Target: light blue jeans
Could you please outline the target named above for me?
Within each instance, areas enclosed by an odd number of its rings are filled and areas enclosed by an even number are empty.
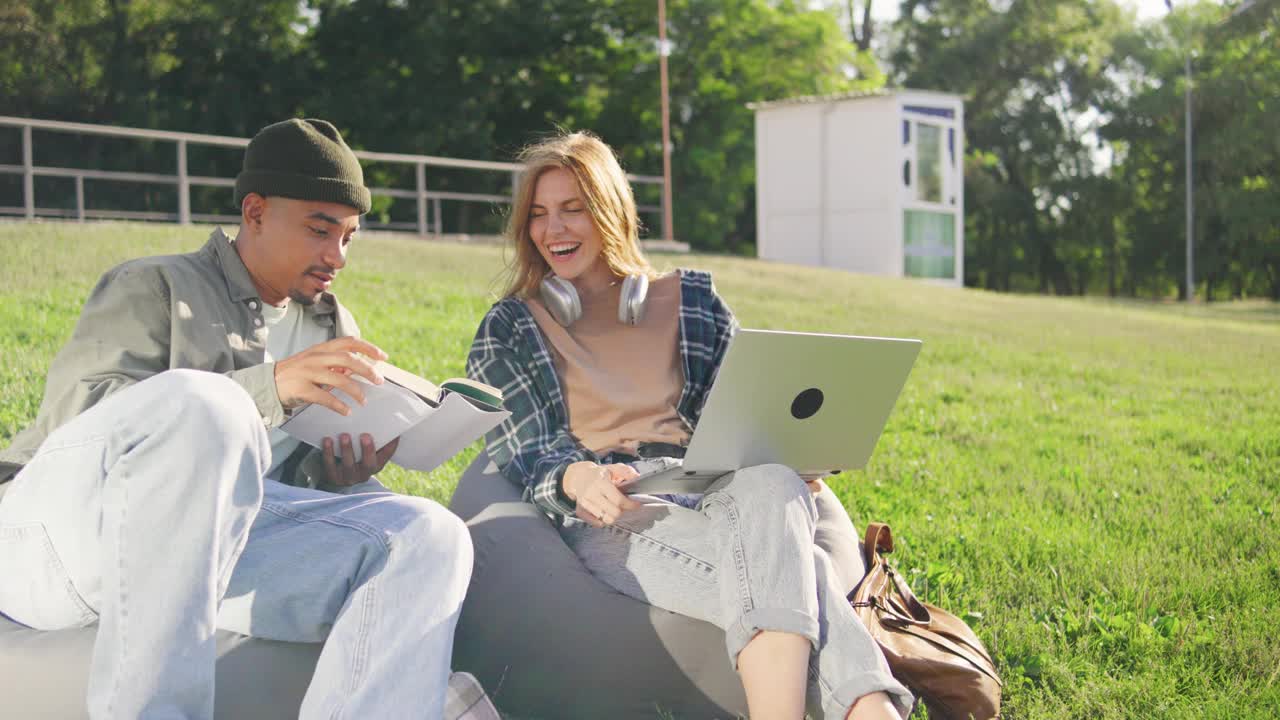
[[[250,396],[233,381],[215,374],[175,369],[110,396],[50,435],[0,501],[0,610],[18,622],[44,631],[98,623],[86,702],[91,718],[212,718],[216,630],[220,628],[273,640],[326,642],[301,709],[301,718],[439,718],[443,711],[454,631],[472,567],[472,546],[463,522],[433,501],[385,492],[373,480],[365,492],[338,495],[262,480],[271,458],[267,435]]]
[[[660,608],[709,622],[725,630],[728,655],[736,667],[738,654],[760,630],[799,634],[812,642],[808,707],[820,717],[842,720],[859,697],[878,691],[887,692],[904,718],[914,702],[910,693],[892,677],[882,654],[849,605],[828,553],[814,544],[818,509],[807,485],[791,469],[778,465],[763,465],[742,470],[714,484],[694,510],[642,495],[642,508],[624,513],[614,524],[598,530],[577,519],[567,520],[560,534],[593,574],[620,592]]]

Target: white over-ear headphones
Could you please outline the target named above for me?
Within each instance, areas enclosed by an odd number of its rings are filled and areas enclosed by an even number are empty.
[[[540,284],[540,297],[547,310],[558,323],[567,328],[582,316],[581,301],[573,283],[548,272]],[[649,279],[645,274],[631,274],[623,279],[618,309],[618,319],[620,323],[634,326],[640,322],[644,315]]]

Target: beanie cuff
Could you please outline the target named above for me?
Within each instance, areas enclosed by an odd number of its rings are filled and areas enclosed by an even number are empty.
[[[371,192],[363,185],[336,178],[315,177],[294,173],[286,173],[263,170],[245,170],[237,176],[235,186],[236,204],[240,205],[247,194],[252,192],[265,196],[281,196],[300,200],[337,203],[356,208],[362,215],[371,209]]]

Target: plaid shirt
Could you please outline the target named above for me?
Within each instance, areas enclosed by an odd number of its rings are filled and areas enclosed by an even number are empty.
[[[505,407],[513,415],[486,436],[487,453],[508,480],[525,486],[525,498],[552,516],[573,516],[577,505],[562,493],[559,483],[567,466],[578,461],[608,462],[583,446],[570,432],[564,396],[549,347],[523,300],[508,296],[494,305],[481,322],[468,357],[467,376],[501,389]],[[716,292],[709,273],[682,269],[679,321],[681,361],[685,382],[676,410],[690,429],[695,428],[709,389],[738,324],[730,310]]]

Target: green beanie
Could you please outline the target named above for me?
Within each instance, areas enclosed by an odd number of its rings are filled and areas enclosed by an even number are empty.
[[[238,207],[249,192],[266,196],[282,196],[294,199],[338,203],[356,208],[363,214],[371,208],[371,194],[364,185],[362,168],[354,154],[331,123],[316,119],[293,119],[270,125],[262,129],[249,143],[244,158],[243,170],[237,177],[235,187],[235,201]]]

